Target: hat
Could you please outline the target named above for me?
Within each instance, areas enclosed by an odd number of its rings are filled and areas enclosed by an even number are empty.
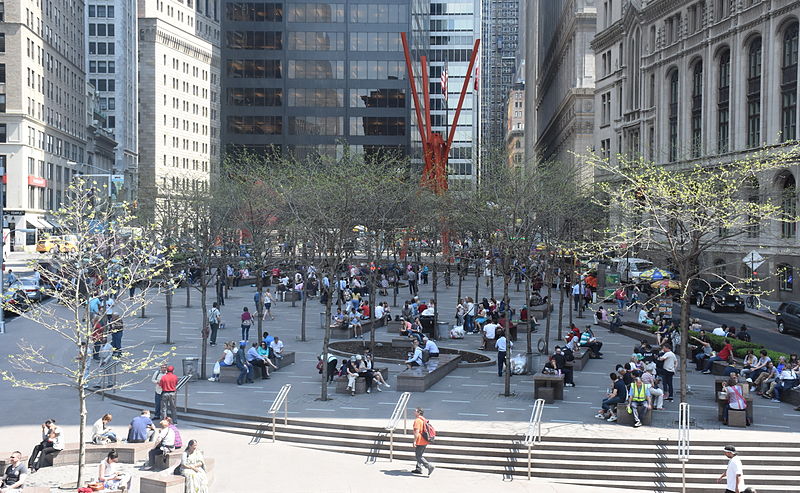
[[[737,454],[735,447],[731,445],[728,445],[724,447],[724,452],[729,453],[731,453],[735,455]]]
[[[352,356],[351,356],[350,360],[353,362],[355,362],[357,359],[355,355],[354,355]]]
[[[167,371],[169,372],[173,372],[174,370],[174,366],[171,365],[167,367]]]
[[[355,356],[356,360],[360,361],[362,360],[362,356],[361,355],[357,355]]]
[[[242,342],[241,340],[239,344],[240,346],[241,347],[245,347],[247,345],[247,341],[246,340],[242,340]]]

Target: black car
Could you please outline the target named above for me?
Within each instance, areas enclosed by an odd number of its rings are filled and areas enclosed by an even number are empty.
[[[800,332],[800,303],[796,302],[785,302],[780,304],[776,316],[776,321],[779,333]]]
[[[698,308],[708,308],[714,313],[724,310],[732,310],[741,313],[745,312],[745,304],[744,299],[740,296],[731,292],[731,286],[721,282],[709,281],[698,279],[692,283],[691,300]]]

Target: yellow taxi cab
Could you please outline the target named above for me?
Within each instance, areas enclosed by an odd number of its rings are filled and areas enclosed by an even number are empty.
[[[66,252],[75,251],[77,248],[77,236],[73,235],[66,235],[62,236],[50,236],[41,239],[37,242],[36,251],[40,253],[48,253],[54,250],[60,252]]]

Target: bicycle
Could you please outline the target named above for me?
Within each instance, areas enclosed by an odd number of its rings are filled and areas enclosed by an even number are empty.
[[[750,295],[746,297],[745,303],[747,308],[754,309],[758,309],[761,305],[759,297],[756,295]]]

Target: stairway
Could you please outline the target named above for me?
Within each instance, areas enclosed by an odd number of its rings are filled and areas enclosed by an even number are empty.
[[[546,436],[532,451],[532,476],[552,482],[656,492],[681,492],[681,464],[677,457],[677,442],[656,439],[608,438],[581,437],[576,439]],[[438,436],[426,452],[426,458],[438,467],[475,472],[499,474],[520,479],[527,477],[527,448],[521,443],[522,435],[452,432],[437,430]],[[389,459],[389,435],[383,428],[290,419],[287,426],[279,419],[276,428],[277,440],[316,450],[344,453],[384,459]],[[747,485],[756,487],[759,492],[790,492],[800,490],[800,443],[780,444],[735,440],[735,444],[743,462]],[[727,461],[721,450],[729,441],[693,441],[690,460],[686,465],[686,491],[698,493],[719,490],[716,480],[726,467]],[[253,437],[257,441],[272,441],[271,422],[249,416],[190,409],[188,413],[179,413],[180,421],[189,421],[200,427]],[[394,437],[394,462],[407,463],[410,470],[414,457],[411,436],[398,429]]]

